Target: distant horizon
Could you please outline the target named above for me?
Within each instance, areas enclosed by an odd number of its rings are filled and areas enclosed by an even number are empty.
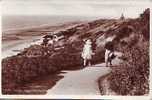
[[[120,13],[119,17],[115,17],[111,16],[112,17],[98,16],[90,16],[76,15],[78,16],[72,15],[43,15],[45,14],[39,15],[4,15],[3,13],[2,18],[2,26],[3,32],[7,31],[25,29],[23,28],[37,27],[49,25],[51,26],[61,24],[72,22],[80,21],[84,22],[82,21],[90,21],[102,19],[118,19],[122,16],[121,15]],[[148,9],[146,8],[138,14],[137,15],[135,18],[137,18],[142,14],[145,9]],[[128,18],[135,19],[131,17],[126,17],[125,15],[124,16],[127,20]]]
[[[41,16],[33,15],[4,15],[6,16],[2,16],[2,30],[3,32],[7,31],[6,32],[23,29],[34,27],[38,27],[49,26],[47,25],[52,26],[56,26],[60,24],[64,24],[68,23],[77,22],[81,21],[81,22],[85,21],[89,21],[99,19],[94,17],[89,17],[73,16],[66,16],[46,15],[48,16],[44,15],[39,15]]]

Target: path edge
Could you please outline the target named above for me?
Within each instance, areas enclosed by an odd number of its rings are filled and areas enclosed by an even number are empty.
[[[98,85],[99,91],[101,95],[106,95],[105,90],[105,89],[102,84],[103,84],[103,81],[107,79],[107,77],[111,74],[109,73],[104,75],[100,77],[99,77],[97,81],[98,81]]]

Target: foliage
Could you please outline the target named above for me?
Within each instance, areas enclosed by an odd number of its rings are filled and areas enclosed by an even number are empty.
[[[143,95],[148,93],[149,89],[149,46],[148,42],[141,42],[131,48],[125,48],[125,55],[123,55],[127,58],[127,62],[117,67],[114,67],[111,74],[110,79],[109,77],[110,83],[110,88],[119,94],[124,95]]]
[[[115,48],[124,53],[124,57],[126,61],[121,65],[120,66],[116,66],[112,68],[112,74],[111,72],[109,79],[108,77],[110,84],[110,88],[117,93],[121,95],[141,95],[148,94],[149,90],[149,15],[150,13],[149,9],[146,9],[143,14],[141,14],[139,18],[136,19],[129,22],[127,23],[130,25],[131,25],[133,30],[132,35],[131,37],[128,37],[128,41],[122,43],[118,42],[120,43],[114,42],[118,44],[117,45]]]

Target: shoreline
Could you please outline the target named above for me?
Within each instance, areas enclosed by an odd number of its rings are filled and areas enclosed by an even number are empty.
[[[28,47],[34,43],[38,41],[33,42],[33,40],[39,39],[41,36],[33,37],[32,36],[27,38],[26,36],[26,39],[20,40],[15,40],[5,41],[5,44],[3,41],[2,46],[2,58],[4,58],[15,55],[20,52],[17,51],[22,51],[23,49]]]
[[[43,36],[50,33],[51,32],[56,32],[67,29],[67,28],[75,26],[82,23],[83,22],[70,22],[62,24],[61,24],[54,26],[40,27],[42,28],[37,27],[36,29],[26,29],[19,32],[17,31],[11,34],[11,33],[6,34],[2,34],[2,59],[8,57],[15,55],[21,51],[25,48],[26,48],[34,44],[39,44],[42,40],[43,39],[42,36]]]

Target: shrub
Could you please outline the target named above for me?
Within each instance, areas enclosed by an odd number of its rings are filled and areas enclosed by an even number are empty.
[[[92,62],[93,64],[97,64],[103,62],[104,60],[105,51],[104,47],[96,47],[96,50],[94,51],[95,55],[93,57]]]
[[[32,80],[37,77],[43,76],[45,75],[54,73],[59,71],[63,69],[73,69],[80,68],[82,64],[81,62],[80,51],[78,48],[69,44],[64,48],[57,51],[53,51],[48,47],[44,47],[40,45],[33,45],[28,48],[27,48],[22,52],[19,54],[15,56],[9,57],[2,60],[2,83],[3,93],[14,93],[14,89],[19,86],[31,81]],[[77,67],[78,66],[80,67]],[[8,89],[10,90],[7,90]]]
[[[3,93],[7,92],[7,93],[11,92],[9,93],[13,92],[13,90],[17,87],[30,81],[37,77],[51,73],[53,73],[57,71],[57,68],[53,66],[52,65],[49,61],[48,58],[47,58],[43,56],[36,57],[32,57],[28,58],[30,57],[20,56],[15,56],[13,57],[7,58],[2,61],[2,83]],[[8,89],[9,89],[9,92],[5,90]]]
[[[148,42],[139,42],[139,43],[131,48],[126,48],[125,51],[125,57],[127,58],[127,62],[126,62],[120,66],[116,67],[114,67],[111,74],[109,78],[110,82],[110,88],[119,94],[124,95],[141,95],[148,94],[149,90],[149,46]]]

